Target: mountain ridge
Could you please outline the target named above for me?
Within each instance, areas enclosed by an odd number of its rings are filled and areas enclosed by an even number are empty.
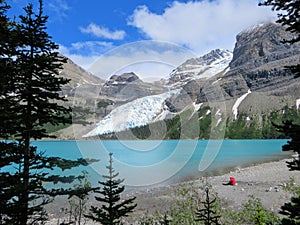
[[[220,72],[227,68],[229,64],[232,59],[232,54],[229,50],[215,49],[204,55],[196,58],[189,59],[175,69],[170,73],[169,78],[165,83],[172,88],[177,88],[184,85],[190,81],[197,79],[206,78],[204,79],[210,78]]]
[[[256,26],[239,33],[236,39],[237,41],[233,53],[227,50],[216,49],[201,57],[189,59],[170,73],[169,79],[160,86],[148,84],[139,79],[134,73],[130,73],[122,75],[115,75],[101,85],[97,102],[109,99],[113,104],[103,104],[107,107],[97,108],[98,111],[106,111],[95,121],[100,121],[111,112],[122,105],[127,104],[141,98],[147,99],[156,94],[165,94],[167,89],[171,90],[180,89],[181,91],[165,99],[155,110],[160,113],[168,111],[168,117],[160,117],[168,120],[167,124],[176,123],[172,119],[187,112],[191,110],[190,118],[197,114],[200,125],[209,127],[216,132],[220,132],[221,126],[225,123],[229,130],[235,129],[240,125],[239,129],[249,129],[255,125],[260,130],[263,126],[270,127],[268,116],[275,114],[287,106],[292,108],[300,97],[300,93],[298,89],[300,80],[294,79],[292,74],[285,70],[285,66],[300,63],[300,51],[299,45],[292,45],[283,44],[280,40],[291,36],[282,27],[273,23]],[[157,117],[153,115],[153,120],[146,121],[148,124],[157,123]],[[137,106],[134,110],[137,116],[140,112]],[[138,129],[128,125],[127,129]],[[142,91],[138,96],[133,96],[133,93],[138,93]],[[129,124],[139,124],[132,120]],[[198,138],[207,138],[205,134]],[[148,126],[143,123],[137,126]],[[175,134],[178,128],[174,128]],[[104,92],[105,88],[110,91]],[[225,107],[221,107],[223,103]]]

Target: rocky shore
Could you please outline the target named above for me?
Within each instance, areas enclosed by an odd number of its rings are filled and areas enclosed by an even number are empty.
[[[178,184],[132,190],[126,192],[126,196],[136,196],[137,207],[134,213],[134,215],[138,217],[145,214],[150,214],[156,211],[164,212],[168,210],[167,206],[171,203],[174,197],[174,191],[180,186],[184,186],[188,188],[195,188],[199,187],[199,191],[204,191],[200,188],[205,183],[209,184],[213,192],[217,193],[218,197],[223,201],[227,203],[229,207],[237,211],[249,198],[252,195],[260,199],[264,207],[269,209],[276,213],[279,211],[281,206],[286,202],[290,201],[292,194],[288,191],[284,190],[286,186],[290,185],[291,179],[295,181],[295,185],[300,185],[300,171],[289,171],[286,165],[287,158],[283,160],[264,163],[244,168],[237,169],[228,173],[218,176],[212,176]],[[233,186],[228,185],[224,185],[224,183],[228,182],[231,175],[237,179],[237,185]],[[50,224],[57,224],[57,217],[63,218],[63,215],[52,215],[52,219]],[[92,204],[94,198],[90,198],[90,203]],[[85,224],[93,224],[92,222]]]

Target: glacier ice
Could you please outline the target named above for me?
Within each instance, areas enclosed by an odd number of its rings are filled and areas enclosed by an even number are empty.
[[[162,94],[143,97],[118,107],[113,110],[102,120],[96,124],[96,128],[91,131],[82,137],[93,137],[99,135],[122,131],[132,128],[141,126],[146,125],[154,121],[161,120],[163,119],[162,114],[166,109],[164,104],[166,99],[177,93],[179,93],[180,89],[176,89]]]

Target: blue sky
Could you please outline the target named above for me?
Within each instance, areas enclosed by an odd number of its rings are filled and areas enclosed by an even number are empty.
[[[106,78],[115,73],[133,70],[132,66],[137,65],[141,77],[154,76],[158,77],[165,76],[173,68],[190,57],[203,55],[211,50],[218,48],[233,50],[236,35],[243,30],[256,24],[276,19],[270,8],[257,6],[257,0],[205,0],[193,1],[129,0],[44,0],[44,12],[49,16],[48,25],[48,31],[54,41],[60,45],[60,52],[70,58],[77,64],[101,77]],[[21,14],[22,8],[30,2],[37,6],[38,0],[6,0],[12,7],[11,13],[17,15]],[[157,67],[152,66],[157,61]],[[103,69],[99,68],[100,63]],[[147,74],[152,69],[151,73]]]

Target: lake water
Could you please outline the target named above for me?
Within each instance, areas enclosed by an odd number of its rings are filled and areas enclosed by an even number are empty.
[[[51,156],[57,156],[69,159],[88,158],[99,159],[100,161],[87,167],[79,167],[71,170],[63,172],[63,174],[80,174],[82,170],[88,171],[93,186],[101,179],[103,174],[107,174],[107,170],[105,167],[108,163],[108,154],[113,153],[115,171],[120,173],[119,178],[125,178],[124,184],[131,186],[142,186],[171,183],[178,182],[207,175],[222,173],[234,168],[241,167],[261,162],[275,160],[287,157],[291,153],[282,152],[281,148],[288,140],[201,140],[197,141],[189,140],[140,141],[124,141],[120,140],[112,141],[34,141],[32,144],[37,146],[39,151],[45,151],[46,155]]]

